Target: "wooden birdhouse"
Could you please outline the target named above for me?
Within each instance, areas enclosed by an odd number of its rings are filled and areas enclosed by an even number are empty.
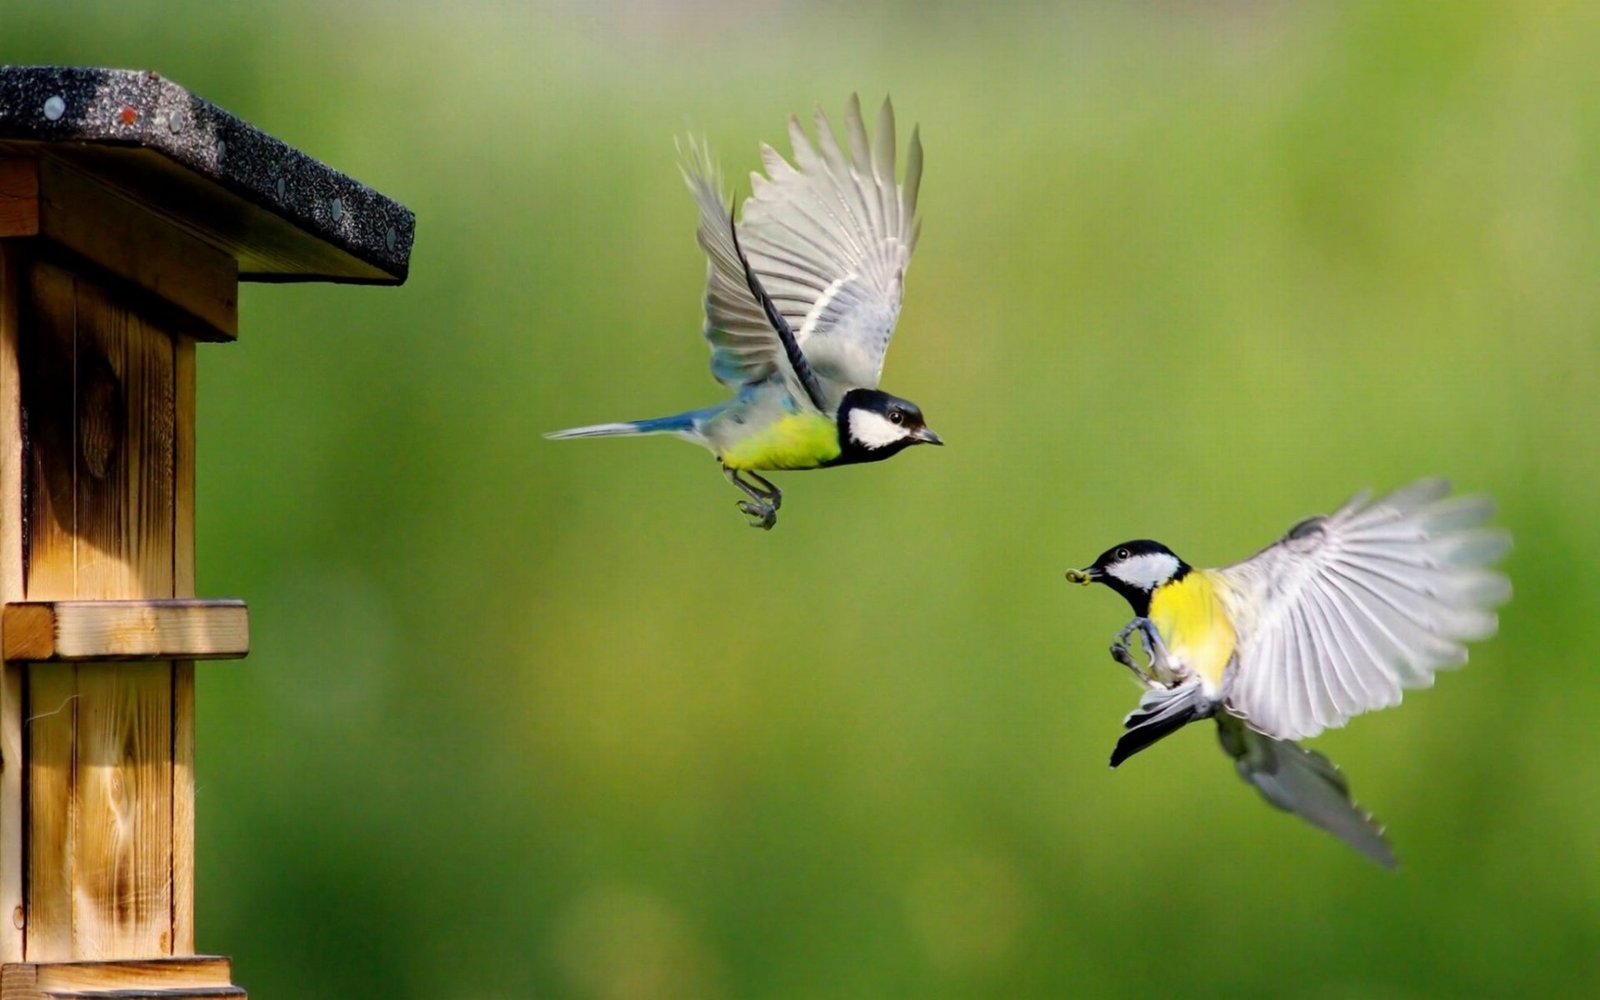
[[[0,66],[0,652],[0,1000],[52,997],[239,997],[227,959],[194,954],[194,662],[244,656],[249,645],[245,603],[196,598],[194,545],[196,344],[236,339],[238,281],[323,281],[398,284],[406,277],[415,220],[409,211],[152,73]]]

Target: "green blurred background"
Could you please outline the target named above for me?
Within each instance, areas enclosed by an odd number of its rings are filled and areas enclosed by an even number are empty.
[[[401,289],[247,285],[238,344],[203,348],[200,370],[200,590],[250,599],[255,649],[246,662],[202,667],[199,694],[199,945],[235,955],[237,978],[263,997],[818,997],[1216,994],[1323,998],[1581,994],[1600,987],[1600,690],[1593,684],[1600,477],[1600,7],[1569,4],[1141,4],[1004,7],[715,2],[218,5],[0,2],[0,61],[152,68],[411,206],[420,218],[411,281]],[[1431,691],[1319,740],[1390,830],[1404,865],[1395,875],[1255,799],[1198,726],[1114,773],[1103,762],[1136,693],[1104,652],[1126,609],[1110,592],[1070,589],[1060,574],[1127,536],[1159,536],[1199,565],[1233,561],[1364,484],[1385,488],[1431,472],[1496,496],[1518,543],[1501,635]],[[731,176],[742,178],[791,112],[821,101],[837,120],[852,89],[873,105],[887,90],[927,143],[923,234],[885,387],[919,401],[950,446],[855,470],[778,477],[790,500],[771,535],[747,530],[710,458],[675,441],[547,442],[538,433],[574,423],[655,415],[719,399],[697,331],[702,264],[672,142],[688,128],[707,131]]]

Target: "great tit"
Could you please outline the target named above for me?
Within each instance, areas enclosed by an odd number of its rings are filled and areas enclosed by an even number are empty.
[[[712,375],[738,394],[726,403],[665,417],[573,428],[545,435],[557,439],[669,433],[712,450],[728,479],[749,497],[738,505],[755,527],[772,528],[783,493],[760,472],[821,468],[884,460],[913,445],[944,443],[926,424],[918,405],[877,389],[885,356],[901,306],[905,274],[920,228],[915,205],[924,160],[919,135],[913,129],[903,183],[897,181],[894,113],[886,99],[878,118],[875,140],[869,139],[857,97],[851,96],[846,113],[846,146],[841,148],[820,108],[815,111],[816,147],[808,139],[796,117],[788,119],[794,164],[765,144],[760,149],[767,176],[752,173],[753,192],[736,224],[724,199],[720,177],[705,143],[689,141],[681,170],[699,206],[698,242],[708,256],[704,335],[710,346]]]
[[[1396,861],[1380,827],[1351,800],[1345,780],[1330,760],[1294,742],[1342,725],[1354,715],[1400,703],[1403,689],[1431,686],[1436,671],[1466,663],[1465,642],[1487,639],[1498,630],[1496,608],[1511,597],[1509,580],[1490,566],[1511,548],[1508,533],[1482,527],[1494,511],[1486,497],[1449,497],[1449,483],[1427,478],[1373,501],[1365,490],[1330,515],[1301,520],[1279,541],[1244,561],[1222,569],[1194,569],[1160,542],[1138,539],[1108,549],[1087,568],[1066,573],[1072,583],[1103,583],[1127,599],[1136,617],[1113,640],[1112,653],[1146,689],[1111,757],[1111,767],[1196,719],[1216,718],[1219,740],[1242,776],[1273,805],[1298,814],[1388,867]],[[1145,648],[1143,665],[1128,650],[1130,636]]]

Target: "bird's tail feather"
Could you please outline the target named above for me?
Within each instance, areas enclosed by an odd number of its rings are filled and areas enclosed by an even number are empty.
[[[1133,755],[1192,722],[1211,714],[1215,704],[1204,694],[1198,682],[1174,688],[1152,688],[1143,695],[1138,708],[1124,719],[1125,732],[1115,745],[1109,765],[1114,768]]]
[[[1250,729],[1243,721],[1224,712],[1218,714],[1218,736],[1223,748],[1235,761],[1238,772],[1273,806],[1293,813],[1336,836],[1372,860],[1391,869],[1398,864],[1392,848],[1385,839],[1382,827],[1351,798],[1347,781],[1337,767],[1327,758],[1292,741],[1276,739]]]
[[[697,421],[712,411],[706,410],[697,410],[671,416],[633,421],[615,422],[577,427],[546,433],[544,437],[555,440],[615,436],[635,436],[666,433],[694,435]]]

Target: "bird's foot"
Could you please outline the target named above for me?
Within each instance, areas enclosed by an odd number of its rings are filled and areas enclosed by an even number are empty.
[[[1119,640],[1112,643],[1110,647],[1110,654],[1115,661],[1129,669],[1140,684],[1148,687],[1150,679],[1141,666],[1134,660],[1126,643]]]
[[[1143,686],[1154,688],[1165,687],[1161,680],[1161,668],[1165,666],[1165,651],[1150,619],[1141,617],[1132,620],[1117,633],[1110,647],[1110,654],[1115,661],[1129,669]],[[1138,663],[1129,647],[1129,639],[1138,638],[1147,663],[1143,665]]]
[[[1170,686],[1177,684],[1180,678],[1169,658],[1164,642],[1152,621],[1147,618],[1136,619],[1149,662],[1149,672],[1161,685]]]
[[[724,467],[725,476],[751,499],[739,502],[738,507],[744,513],[753,518],[749,525],[764,530],[769,530],[776,524],[776,514],[781,505],[782,493],[777,486],[756,473],[746,471],[743,475],[737,470]]]
[[[761,475],[753,472],[746,472],[747,476],[755,481],[761,488],[764,500],[769,503],[774,511],[782,507],[782,493],[781,489]]]
[[[778,505],[764,501],[741,501],[737,504],[740,511],[753,518],[749,523],[751,527],[758,528],[764,530],[771,530],[775,525]]]

